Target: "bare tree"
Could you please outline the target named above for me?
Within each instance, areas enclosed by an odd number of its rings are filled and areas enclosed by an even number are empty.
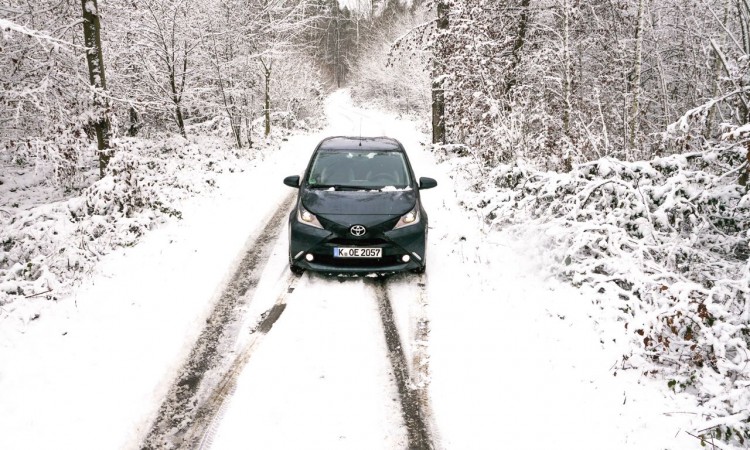
[[[512,51],[511,56],[511,65],[509,69],[509,74],[505,89],[506,93],[511,91],[517,82],[516,75],[516,70],[521,61],[522,55],[522,50],[526,41],[530,11],[529,12],[530,0],[522,0],[522,1],[519,7],[521,11],[518,22],[518,29]]]
[[[639,126],[641,110],[640,109],[642,74],[642,53],[644,13],[644,4],[646,0],[638,0],[638,8],[635,32],[635,47],[633,67],[633,81],[632,100],[630,112],[630,131],[629,148],[634,149]]]
[[[145,4],[146,13],[141,18],[144,22],[143,39],[138,42],[140,58],[149,82],[150,97],[155,101],[168,104],[179,133],[186,137],[184,104],[189,73],[189,63],[200,41],[197,35],[198,24],[194,21],[193,12],[194,5],[186,0],[147,0]]]
[[[444,81],[443,77],[439,68],[441,64],[440,59],[446,56],[438,51],[433,54],[432,106],[432,143],[446,143],[445,104]],[[440,48],[441,33],[444,33],[449,28],[449,7],[446,0],[439,0],[436,2],[437,14],[437,20],[436,24],[437,32],[437,41],[436,48]]]
[[[98,119],[93,124],[97,140],[99,159],[100,176],[103,177],[111,156],[110,149],[110,126],[106,111],[107,103],[103,95],[106,91],[106,80],[100,33],[100,23],[97,0],[82,0],[84,41],[87,48],[86,54],[90,83],[95,91],[94,98],[94,106],[99,110]]]
[[[0,158],[21,166],[34,165],[41,173],[48,174],[51,180],[68,189],[80,189],[85,177],[81,174],[93,131],[91,124],[107,113],[104,107],[93,107],[91,99],[102,102],[103,92],[92,88],[87,76],[85,66],[81,64],[81,57],[87,50],[78,27],[82,22],[82,10],[78,3],[41,0],[37,2],[15,2],[0,8],[3,15],[0,26],[7,35],[0,53]]]

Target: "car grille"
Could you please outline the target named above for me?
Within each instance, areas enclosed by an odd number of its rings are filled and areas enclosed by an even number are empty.
[[[399,255],[387,255],[380,258],[335,258],[331,255],[316,255],[315,262],[326,265],[342,267],[369,267],[376,268],[403,264]]]
[[[388,243],[385,239],[377,238],[364,238],[360,239],[338,238],[334,238],[328,241],[331,244],[347,246],[377,246],[384,245]]]

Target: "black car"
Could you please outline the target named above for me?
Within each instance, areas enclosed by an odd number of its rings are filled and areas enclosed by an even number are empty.
[[[298,176],[289,176],[283,181],[286,185],[300,189],[296,205],[289,217],[289,262],[291,270],[296,273],[308,270],[328,273],[379,274],[405,271],[424,272],[426,265],[425,255],[428,219],[420,201],[420,190],[437,186],[435,179],[423,177],[417,182],[403,146],[397,140],[389,138],[329,137],[320,142],[313,154],[302,179]]]

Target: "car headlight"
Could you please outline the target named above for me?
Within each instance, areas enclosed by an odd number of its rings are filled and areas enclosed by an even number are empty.
[[[301,202],[298,207],[298,211],[297,218],[298,222],[314,227],[318,228],[323,229],[323,227],[320,223],[316,216],[308,211],[303,207]]]
[[[419,205],[417,204],[413,209],[401,217],[396,225],[395,225],[394,229],[398,229],[404,227],[416,224],[420,222]]]

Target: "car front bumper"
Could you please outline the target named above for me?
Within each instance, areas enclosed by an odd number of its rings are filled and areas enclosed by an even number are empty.
[[[331,274],[381,274],[423,269],[425,264],[426,223],[422,222],[414,225],[369,236],[365,239],[357,239],[347,236],[342,236],[330,231],[313,227],[299,222],[294,214],[290,219],[290,264],[302,269]],[[333,256],[335,247],[353,247],[382,248],[381,258],[338,258]],[[409,262],[403,262],[404,255],[409,255]],[[308,260],[308,255],[312,255],[312,261]]]

